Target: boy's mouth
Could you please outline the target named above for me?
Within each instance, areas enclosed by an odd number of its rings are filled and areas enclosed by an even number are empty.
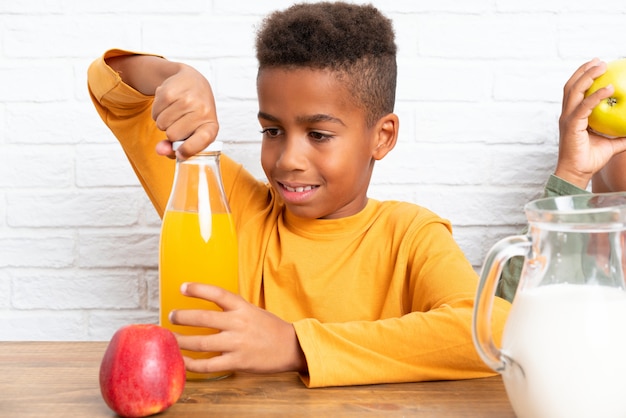
[[[308,200],[309,197],[314,194],[316,189],[319,188],[319,185],[309,185],[295,184],[287,185],[287,184],[278,182],[278,184],[282,190],[281,194],[286,202],[297,203],[303,203]]]
[[[319,186],[310,186],[312,185],[305,186],[291,187],[284,184],[281,184],[287,191],[292,192],[303,192],[312,190]]]

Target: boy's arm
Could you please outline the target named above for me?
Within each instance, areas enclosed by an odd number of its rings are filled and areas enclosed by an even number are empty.
[[[123,55],[106,58],[105,61],[109,66],[119,74],[123,82],[145,95],[154,96],[156,89],[168,78],[181,71],[182,64],[169,61],[161,57],[150,55],[133,54],[129,55]]]
[[[107,59],[106,63],[119,74],[123,82],[146,96],[155,96],[152,108],[152,116],[158,128],[166,133],[167,139],[158,145],[157,152],[163,155],[173,156],[170,141],[186,140],[185,144],[179,148],[178,157],[184,159],[202,150],[215,139],[219,128],[212,89],[205,77],[192,67],[181,63],[172,62],[157,56],[145,55],[123,55]]]
[[[157,211],[162,217],[169,195],[174,171],[174,161],[161,155],[172,156],[170,141],[197,134],[180,149],[182,159],[204,147],[213,140],[218,128],[212,92],[208,83],[198,72],[185,65],[173,63],[158,57],[143,55],[121,50],[109,50],[90,65],[88,72],[88,88],[93,103],[101,118],[119,141],[137,176]],[[159,119],[159,127],[154,119],[155,114]]]
[[[309,374],[301,376],[307,386],[312,387],[434,380],[462,379],[489,376],[494,374],[478,356],[472,340],[471,327],[477,280],[476,274],[447,229],[440,224],[433,224],[420,230],[419,235],[409,233],[405,235],[412,246],[408,256],[406,293],[403,305],[408,312],[402,316],[370,321],[366,320],[337,323],[323,323],[314,319],[305,319],[294,322],[294,326],[307,361]],[[510,306],[505,300],[496,297],[492,315],[494,334],[498,344]],[[389,261],[397,265],[405,262],[401,254],[397,260]],[[345,303],[359,304],[358,299]],[[387,291],[380,289],[381,298]]]

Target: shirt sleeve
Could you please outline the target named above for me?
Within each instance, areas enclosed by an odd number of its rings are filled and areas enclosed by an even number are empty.
[[[515,295],[521,275],[522,269],[524,262],[524,257],[517,256],[512,258],[504,265],[496,291],[496,295],[512,302]],[[564,196],[588,193],[587,191],[576,186],[552,174],[549,178],[544,189],[543,197],[551,197]],[[527,233],[527,227],[522,232],[523,234]]]
[[[479,357],[473,344],[471,327],[477,280],[476,274],[454,241],[448,229],[441,224],[432,224],[420,229],[419,236],[409,237],[410,250],[398,256],[396,265],[406,265],[407,280],[403,305],[407,311],[404,315],[372,321],[353,321],[342,323],[325,323],[309,318],[294,322],[294,326],[307,360],[309,374],[301,378],[308,387],[474,378],[495,374]],[[492,315],[494,334],[498,344],[510,306],[508,302],[496,297]]]
[[[165,133],[157,128],[152,118],[152,110],[153,96],[146,96],[124,83],[118,73],[108,66],[105,60],[116,56],[133,55],[137,53],[113,49],[108,51],[92,63],[88,70],[88,87],[91,99],[98,113],[104,122],[119,141],[139,180],[158,213],[162,217],[169,197],[175,166],[175,161],[158,155],[155,151],[155,147],[158,142],[166,138]]]

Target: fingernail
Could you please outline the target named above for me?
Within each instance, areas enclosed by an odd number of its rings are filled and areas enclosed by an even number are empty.
[[[174,324],[174,320],[173,322],[175,311],[170,311],[168,315],[168,319],[170,323]]]
[[[180,292],[183,294],[185,294],[187,293],[188,283],[186,282],[182,284],[180,288]]]

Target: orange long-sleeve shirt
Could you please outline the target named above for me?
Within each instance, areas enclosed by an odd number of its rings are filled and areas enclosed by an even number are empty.
[[[452,237],[450,224],[423,207],[403,202],[370,200],[360,213],[346,218],[326,220],[299,218],[288,212],[271,187],[253,178],[242,166],[222,156],[222,177],[238,232],[240,251],[240,293],[249,301],[293,323],[308,364],[308,375],[302,379],[310,387],[413,381],[472,378],[494,374],[477,355],[471,337],[471,321],[477,276]],[[103,120],[119,140],[144,188],[160,215],[165,211],[175,164],[169,159],[155,155],[154,144],[165,137],[151,118],[152,97],[143,95],[122,82],[118,74],[105,63],[105,58],[128,53],[112,49],[89,66],[89,89],[96,108]],[[496,298],[493,315],[494,331],[498,344],[510,306],[506,301]]]

